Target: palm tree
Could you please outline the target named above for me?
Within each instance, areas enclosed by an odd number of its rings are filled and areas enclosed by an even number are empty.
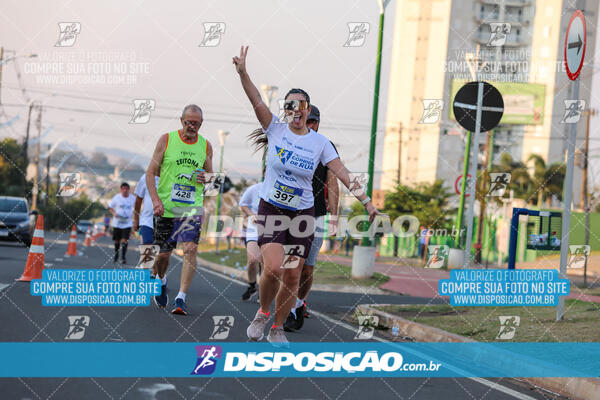
[[[508,153],[502,153],[499,164],[493,166],[493,172],[509,172],[511,175],[511,180],[508,189],[513,189],[515,197],[528,200],[528,192],[530,191],[532,184],[532,180],[527,169],[527,166],[522,162],[513,160],[512,156]]]
[[[531,154],[528,159],[528,161],[533,161],[534,174],[533,175],[533,186],[530,194],[532,198],[537,192],[537,200],[536,205],[540,208],[544,199],[548,208],[551,204],[551,200],[552,196],[556,196],[560,201],[562,198],[562,188],[566,171],[564,163],[557,162],[547,166],[545,160],[539,155],[535,154]]]
[[[535,154],[531,154],[528,159],[528,162],[533,161],[533,191],[537,193],[537,201],[536,206],[541,206],[545,192],[546,180],[547,167],[544,159],[539,155]],[[532,197],[533,195],[536,193],[532,193]]]

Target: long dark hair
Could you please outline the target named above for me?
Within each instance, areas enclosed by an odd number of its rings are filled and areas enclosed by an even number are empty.
[[[255,149],[255,153],[262,149],[268,145],[268,139],[266,134],[260,127],[251,132],[248,136],[248,140]],[[303,95],[310,105],[310,97],[307,92],[302,89],[298,88],[291,88],[287,93],[283,99],[286,99],[292,94],[298,93]]]

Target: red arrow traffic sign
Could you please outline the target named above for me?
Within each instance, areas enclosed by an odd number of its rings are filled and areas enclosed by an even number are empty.
[[[564,54],[564,59],[567,75],[569,79],[573,80],[577,79],[581,71],[585,54],[587,38],[585,18],[583,14],[580,10],[576,10],[573,14],[568,25],[565,37]]]

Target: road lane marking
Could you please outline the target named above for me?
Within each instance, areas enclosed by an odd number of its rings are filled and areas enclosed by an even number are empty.
[[[524,394],[509,388],[483,378],[467,377],[469,379],[486,386],[494,390],[496,390],[520,400],[536,400],[535,398]],[[355,333],[356,329],[347,323],[335,320],[328,316],[311,308],[311,313],[329,322],[344,328],[354,333]],[[211,270],[203,266],[199,262],[199,266],[207,272],[211,274],[230,281],[242,286],[246,286],[246,283],[235,279],[228,276]],[[389,343],[393,343],[374,335],[373,339],[380,342]],[[416,355],[422,357],[428,357],[428,356],[419,352],[410,351]],[[461,369],[450,366],[447,367],[455,370],[461,372]],[[173,254],[179,261],[183,262],[182,258],[174,254]]]

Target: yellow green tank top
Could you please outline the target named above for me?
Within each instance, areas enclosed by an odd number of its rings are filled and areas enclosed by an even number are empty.
[[[203,195],[204,185],[196,183],[195,176],[195,171],[204,169],[208,141],[199,134],[195,143],[188,143],[184,142],[179,131],[168,132],[168,140],[162,163],[158,188],[158,195],[164,206],[164,217],[174,218],[183,214],[190,215],[198,214],[203,204]]]

